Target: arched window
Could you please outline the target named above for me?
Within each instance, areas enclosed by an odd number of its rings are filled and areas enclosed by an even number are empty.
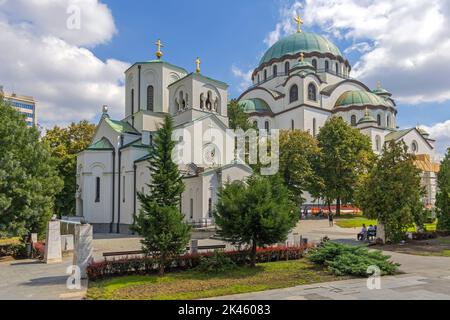
[[[154,111],[154,87],[152,86],[148,86],[147,89],[147,111]]]
[[[290,90],[290,103],[292,103],[298,100],[298,87],[297,85],[293,85]]]
[[[259,85],[260,81],[260,75],[258,74],[257,80],[258,80],[257,82]]]
[[[265,121],[265,128],[268,132],[270,130],[270,126],[269,121]]]
[[[325,71],[329,71],[329,61],[327,61],[329,60],[325,61]]]
[[[313,118],[313,137],[316,137],[317,131],[317,127],[316,120],[317,119]]]
[[[391,126],[391,120],[390,115],[387,115],[386,124],[386,125],[389,129]]]
[[[411,150],[413,153],[417,153],[419,150],[418,143],[415,141],[413,141],[411,145]]]
[[[131,113],[134,114],[134,89],[132,89],[131,92]]]
[[[277,72],[278,74],[277,69],[277,65],[274,65],[273,68],[273,77],[277,77]]]
[[[316,101],[317,99],[316,91],[316,86],[312,83],[310,83],[308,87],[308,99],[312,101]]]
[[[295,124],[293,118],[291,121],[291,129],[294,130],[295,128]]]
[[[375,139],[376,145],[376,151],[381,151],[381,139],[379,135],[377,135]]]
[[[351,126],[356,127],[357,125],[357,120],[356,115],[352,115],[351,118]]]
[[[264,81],[268,80],[267,79],[267,70],[264,70]]]
[[[258,127],[258,123],[259,122],[255,121],[253,123],[254,128],[257,129]]]
[[[289,73],[290,66],[289,62],[286,62],[285,65],[285,74],[288,75]]]
[[[95,202],[98,203],[100,202],[100,181],[101,183],[100,177],[96,177],[95,194]]]
[[[313,59],[312,62],[313,67],[316,69],[317,69],[317,60],[315,59]]]
[[[200,96],[200,108],[203,109],[204,109],[204,102],[205,98],[204,97],[204,93],[201,93]]]
[[[336,75],[339,74],[339,66],[337,62],[335,65],[335,71]]]
[[[381,126],[381,116],[379,113],[377,116],[377,122],[378,126]]]

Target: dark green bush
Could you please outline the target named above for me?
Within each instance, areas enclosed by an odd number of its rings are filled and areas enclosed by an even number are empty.
[[[210,256],[204,256],[200,258],[200,263],[197,268],[198,271],[209,273],[219,273],[229,271],[235,269],[237,266],[230,257],[223,252],[216,251]]]
[[[319,247],[311,251],[308,256],[311,261],[326,268],[330,272],[339,276],[346,275],[361,276],[366,277],[370,275],[366,272],[370,266],[376,266],[381,270],[381,275],[391,275],[396,273],[399,265],[389,261],[390,257],[382,254],[381,251],[369,251],[366,247],[345,245],[336,243],[330,241],[324,243]]]

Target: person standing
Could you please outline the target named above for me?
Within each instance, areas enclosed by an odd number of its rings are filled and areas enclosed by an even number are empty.
[[[328,216],[329,224],[330,227],[333,227],[334,225],[334,219],[333,214],[331,211]]]

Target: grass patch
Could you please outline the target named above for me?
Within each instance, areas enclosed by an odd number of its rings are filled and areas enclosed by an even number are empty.
[[[336,219],[336,223],[339,227],[344,228],[361,228],[364,223],[367,227],[371,225],[377,225],[377,220],[373,220],[362,217],[355,217],[357,218],[343,219]],[[436,222],[429,224],[425,224],[425,227],[427,231],[436,231],[437,223],[438,222]],[[416,232],[416,227],[410,227],[407,232]]]
[[[243,267],[217,274],[210,274],[193,270],[168,274],[164,277],[159,277],[155,275],[141,276],[128,276],[90,283],[87,298],[91,300],[178,300],[185,299],[189,300],[244,293],[291,287],[300,285],[345,279],[341,277],[336,277],[324,271],[311,263],[306,259],[258,264],[256,268]]]

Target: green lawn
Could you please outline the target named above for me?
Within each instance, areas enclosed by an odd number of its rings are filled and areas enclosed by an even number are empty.
[[[193,270],[168,274],[162,278],[155,275],[141,276],[125,276],[97,282],[90,282],[87,297],[91,300],[166,300],[197,299],[227,295],[260,291],[328,281],[344,279],[333,276],[319,269],[305,259],[260,264],[254,269],[247,267],[240,267],[235,270],[220,274],[206,274]]]
[[[362,217],[354,217],[356,218],[344,219],[337,218],[336,223],[339,227],[344,228],[361,228],[364,223],[367,227],[371,225],[377,225],[377,220],[372,220]],[[430,224],[425,224],[427,231],[436,231],[437,222]],[[409,229],[408,228],[408,232],[416,232],[416,229],[417,228],[413,227]]]

